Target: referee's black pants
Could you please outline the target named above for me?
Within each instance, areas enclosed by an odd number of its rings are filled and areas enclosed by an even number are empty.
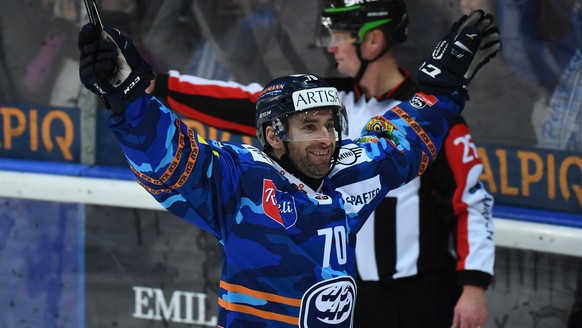
[[[454,308],[462,290],[458,283],[455,270],[443,270],[420,276],[405,278],[387,282],[368,282],[358,281],[358,285],[354,324],[354,328],[382,327],[391,328],[450,328],[452,324]]]

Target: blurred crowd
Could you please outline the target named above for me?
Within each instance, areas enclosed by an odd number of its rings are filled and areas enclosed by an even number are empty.
[[[432,1],[408,0],[411,21],[408,41],[401,45],[400,60],[410,72],[420,66],[420,61],[460,13],[483,7],[495,13],[503,42],[502,59],[485,69],[483,76],[473,86],[469,120],[475,139],[484,142],[570,150],[581,149],[582,65],[582,0],[545,1],[541,0],[444,0]],[[159,73],[172,69],[206,78],[237,81],[244,84],[254,82],[263,84],[277,76],[299,72],[307,72],[325,76],[337,74],[329,55],[316,42],[320,27],[319,18],[321,3],[316,1],[248,0],[187,1],[182,0],[103,0],[99,2],[105,25],[115,27],[131,35],[145,57]],[[49,0],[22,2],[0,0],[0,75],[0,102],[70,107],[78,107],[80,88],[76,42],[79,27],[88,20],[81,1],[73,0]]]

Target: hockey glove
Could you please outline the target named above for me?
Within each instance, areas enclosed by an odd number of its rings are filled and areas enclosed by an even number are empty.
[[[80,78],[85,87],[91,91],[101,96],[107,108],[112,109],[114,113],[119,114],[123,113],[128,103],[134,100],[147,89],[150,83],[155,77],[152,67],[142,58],[130,39],[122,34],[119,30],[106,27],[103,31],[94,24],[89,23],[84,25],[79,34],[78,44],[80,51]]]
[[[449,34],[442,39],[437,45],[431,56],[422,64],[417,73],[420,91],[433,94],[450,94],[456,91],[462,94],[465,99],[469,99],[467,90],[467,86],[478,70],[497,54],[501,46],[498,28],[491,26],[494,19],[492,14],[486,14],[481,10],[476,10],[469,15],[465,15],[451,27]]]

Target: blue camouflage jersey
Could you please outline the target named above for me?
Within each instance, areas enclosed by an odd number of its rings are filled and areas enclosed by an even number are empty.
[[[313,190],[286,171],[264,153],[252,146],[204,140],[179,120],[174,113],[155,98],[145,94],[130,104],[124,114],[111,116],[109,122],[136,177],[138,183],[169,211],[213,234],[219,241],[223,249],[222,269],[218,301],[219,305],[218,327],[351,327],[356,295],[354,250],[356,233],[369,215],[389,191],[416,177],[435,158],[452,119],[462,109],[462,100],[452,97],[437,97],[418,93],[411,100],[391,109],[384,116],[372,118],[359,141],[343,141],[337,165],[317,190]]]

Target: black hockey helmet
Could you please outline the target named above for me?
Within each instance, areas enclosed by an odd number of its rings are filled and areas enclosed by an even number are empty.
[[[408,17],[407,10],[404,0],[327,0],[321,16],[321,23],[325,28],[330,29],[344,30],[348,31],[361,42],[366,34],[366,33],[373,29],[378,28],[383,29],[387,43],[391,46],[404,42],[407,37]]]
[[[256,134],[264,150],[269,150],[270,146],[266,140],[265,131],[266,127],[270,125],[275,129],[275,133],[282,141],[291,141],[287,135],[287,117],[320,108],[330,108],[334,116],[334,128],[337,140],[336,149],[342,141],[348,134],[347,117],[345,109],[339,99],[337,89],[330,87],[326,81],[318,76],[307,74],[297,74],[277,78],[268,83],[261,92],[256,104]]]

